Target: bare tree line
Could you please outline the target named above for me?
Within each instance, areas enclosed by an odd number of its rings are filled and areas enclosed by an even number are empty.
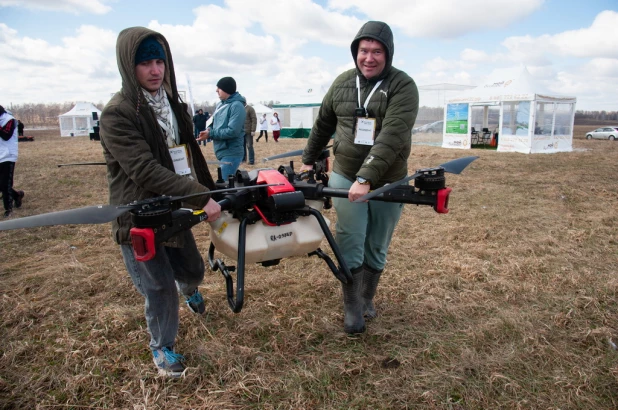
[[[74,102],[65,102],[63,103],[35,103],[13,104],[7,107],[17,119],[21,120],[27,127],[58,126],[58,116],[67,112],[72,109],[75,104]],[[575,114],[575,123],[584,125],[593,123],[601,125],[605,122],[618,122],[618,111],[590,111],[578,110]],[[425,123],[442,119],[444,114],[443,107],[428,107],[422,106],[417,119],[417,123]],[[201,109],[211,114],[215,111],[216,102],[203,101],[194,105],[195,110]],[[260,101],[260,103],[271,108],[275,104],[280,102],[271,100],[269,101]],[[104,104],[100,102],[94,105],[101,110],[104,108]]]

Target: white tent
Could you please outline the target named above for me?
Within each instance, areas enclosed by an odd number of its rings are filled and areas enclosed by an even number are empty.
[[[270,114],[274,111],[272,109],[267,106],[266,106],[262,104],[259,103],[255,104],[251,104],[251,105],[254,109],[257,115],[258,114],[260,115],[265,114]]]
[[[281,136],[293,138],[307,138],[309,135],[314,122],[317,117],[324,96],[329,88],[325,86],[318,86],[316,87],[308,88],[306,92],[299,96],[289,103],[282,103],[273,105],[273,110],[277,112],[282,123]]]
[[[485,84],[448,99],[444,114],[445,127],[442,146],[448,148],[469,149],[474,143],[486,142],[495,137],[497,150],[502,152],[545,153],[572,151],[572,142],[576,97],[559,95],[545,90],[531,75],[525,67],[515,69],[496,70],[492,73]]]
[[[75,106],[69,111],[59,116],[59,119],[61,136],[66,137],[71,136],[87,136],[92,131],[93,127],[98,121],[93,119],[93,113],[97,113],[97,119],[102,112],[96,106],[88,102],[77,102]]]

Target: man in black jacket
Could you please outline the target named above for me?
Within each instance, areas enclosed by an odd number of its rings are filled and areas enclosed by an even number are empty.
[[[204,113],[202,109],[199,109],[196,114],[193,118],[194,128],[194,135],[196,139],[201,131],[205,131],[207,121],[209,117],[209,113]],[[207,141],[203,141],[203,146],[206,145]],[[202,142],[202,141],[198,141],[198,146]]]

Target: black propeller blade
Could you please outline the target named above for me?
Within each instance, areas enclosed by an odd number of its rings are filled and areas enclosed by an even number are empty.
[[[97,224],[109,222],[120,216],[126,212],[139,207],[139,205],[125,205],[121,206],[105,205],[98,205],[43,214],[0,222],[0,231],[7,230],[45,226],[73,224]]]
[[[59,167],[68,166],[81,166],[102,165],[106,165],[106,163],[104,162],[92,162],[88,163],[78,163],[64,164],[60,164],[56,165]],[[222,161],[207,160],[206,163],[209,164],[219,165],[226,164],[228,165],[231,164],[230,162]]]
[[[176,197],[170,197],[170,202],[177,201],[183,201],[187,199],[209,194],[214,193],[234,192],[235,191],[257,189],[272,186],[279,186],[284,184],[278,183],[274,183],[272,184],[264,184],[245,186],[240,186],[231,188],[227,188],[199,193],[184,196]]]
[[[141,208],[143,204],[150,203],[152,199],[125,205],[99,205],[61,211],[48,213],[4,221],[0,222],[0,231],[24,228],[29,228],[45,226],[62,225],[97,224],[110,222],[127,212],[132,210]],[[175,197],[166,197],[168,203],[182,201],[186,199],[203,195],[215,193],[231,192],[249,189],[257,189],[270,186],[276,186],[282,184],[262,184],[258,185],[220,189],[185,196]]]
[[[453,160],[440,165],[440,167],[444,168],[445,172],[456,174],[460,174],[469,164],[479,157],[477,156],[471,156],[467,157],[464,157]]]
[[[421,175],[422,175],[421,171],[390,184],[385,185],[377,189],[370,192],[354,201],[355,202],[363,202],[390,190],[391,189],[407,182]],[[445,170],[443,171],[455,174],[460,174],[471,162],[480,157],[476,156],[470,156],[468,157],[464,157],[453,160],[440,165]]]
[[[262,162],[266,162],[270,160],[283,158],[302,155],[303,151],[303,149],[299,150],[291,151],[289,152],[280,154],[269,157],[263,158]]]
[[[262,162],[266,162],[270,160],[284,158],[303,155],[302,154],[304,150],[300,149],[301,150],[296,150],[280,154],[275,155],[270,157],[263,158]],[[326,147],[323,149],[328,149],[332,147],[332,145],[330,145]]]
[[[60,164],[56,165],[59,167],[68,166],[82,166],[101,165],[106,165],[106,163],[104,162],[92,162],[88,163],[78,163],[64,164]]]

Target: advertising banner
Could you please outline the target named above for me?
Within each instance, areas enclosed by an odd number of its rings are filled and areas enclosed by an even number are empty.
[[[446,134],[468,134],[468,115],[469,105],[466,103],[460,103],[456,104],[447,104],[446,123]]]

